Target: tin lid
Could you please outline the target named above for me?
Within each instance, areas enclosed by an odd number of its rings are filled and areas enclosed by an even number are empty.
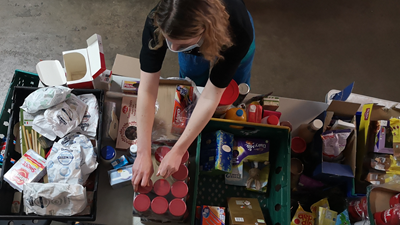
[[[241,95],[245,95],[249,93],[250,89],[249,85],[246,83],[242,83],[238,85],[239,88],[239,92]]]
[[[168,181],[164,179],[158,179],[154,184],[154,192],[159,196],[163,196],[167,195],[170,191],[170,185]]]
[[[271,125],[278,125],[279,123],[279,119],[278,117],[274,115],[270,115],[267,119],[267,123]]]
[[[114,158],[116,153],[114,148],[110,146],[106,146],[101,149],[101,155],[103,159],[108,160],[112,159]]]
[[[179,167],[178,171],[173,174],[172,175],[173,178],[180,181],[185,180],[188,176],[188,169],[185,165],[181,164]]]
[[[291,148],[294,153],[299,153],[297,154],[303,153],[306,149],[307,144],[306,144],[305,140],[299,137],[295,137],[293,138],[292,139],[291,144]]]
[[[226,88],[221,98],[219,105],[229,105],[233,104],[238,97],[239,95],[239,88],[236,82],[232,79],[230,83]]]
[[[182,181],[176,181],[176,182],[172,184],[171,188],[171,192],[174,197],[179,198],[185,198],[188,193],[188,187],[186,183]]]
[[[130,154],[136,154],[137,152],[137,146],[138,145],[134,144],[132,146],[131,144],[129,151],[130,149]]]
[[[149,186],[138,186],[138,192],[142,194],[146,194],[150,192],[151,191],[153,187],[153,183],[152,180],[149,180]]]
[[[163,197],[157,197],[153,199],[151,203],[151,208],[154,213],[159,214],[165,214],[168,209],[168,201]]]
[[[169,206],[169,210],[172,215],[178,217],[183,216],[185,214],[187,207],[185,202],[181,199],[174,199],[170,202]]]
[[[183,164],[187,162],[189,158],[189,154],[188,151],[186,151],[182,158],[181,164],[182,163]]]
[[[161,162],[164,157],[170,150],[170,148],[166,146],[162,146],[158,148],[157,149],[155,153],[155,159],[159,162]]]
[[[136,210],[140,212],[144,212],[148,210],[150,206],[150,199],[147,195],[143,194],[138,194],[140,195],[137,195],[133,202],[133,206]]]

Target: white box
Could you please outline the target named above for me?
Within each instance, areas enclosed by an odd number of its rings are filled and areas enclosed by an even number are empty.
[[[71,88],[82,88],[89,89],[93,88],[93,80],[101,74],[106,70],[103,50],[101,36],[97,34],[93,34],[87,41],[88,48],[73,50],[63,52],[63,57],[67,80],[67,85]]]

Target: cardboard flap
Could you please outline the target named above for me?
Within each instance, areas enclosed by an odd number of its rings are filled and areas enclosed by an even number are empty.
[[[355,103],[339,101],[333,100],[335,101],[332,101],[327,110],[327,111],[331,111],[340,116],[354,116],[358,110],[361,104],[357,103]]]
[[[122,76],[136,78],[140,79],[140,63],[139,59],[131,57],[118,54],[117,53],[112,70],[113,74],[119,75]]]
[[[96,34],[94,34],[88,39],[87,40],[88,47],[87,48],[87,52],[89,63],[90,68],[90,72],[93,78],[94,79],[106,70],[102,44],[101,36]]]
[[[393,107],[389,109],[377,104],[374,104],[371,111],[369,112],[371,117],[370,116],[370,121],[387,120],[394,117],[400,117],[400,110],[395,107]]]

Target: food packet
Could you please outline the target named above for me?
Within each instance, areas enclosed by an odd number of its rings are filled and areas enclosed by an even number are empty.
[[[352,224],[350,222],[349,215],[347,209],[345,210],[337,216],[336,223],[335,225],[348,225]]]
[[[325,198],[313,204],[310,208],[311,211],[315,219],[316,218],[317,218],[318,213],[319,209],[319,207],[325,208],[329,209],[330,207],[329,208],[329,203],[327,199],[328,198]]]
[[[398,118],[391,118],[390,121],[390,127],[392,132],[393,140],[393,152],[394,156],[399,157],[400,157],[400,119]]]
[[[98,123],[99,115],[97,99],[96,99],[95,95],[91,94],[84,94],[82,95],[76,96],[81,100],[87,105],[87,109],[80,124],[71,132],[74,132],[86,135],[91,137],[95,137],[96,135]]]
[[[65,137],[54,144],[46,162],[48,178],[49,183],[83,184],[91,173],[96,169],[98,164],[96,160],[97,156],[90,141],[86,136],[77,134],[70,134]]]
[[[86,104],[73,94],[72,93],[68,100],[50,108],[45,111],[44,116],[48,121],[50,123],[55,134],[61,138],[68,134],[80,124],[87,108]]]
[[[52,141],[53,141],[56,139],[57,135],[55,134],[51,125],[48,121],[44,116],[45,115],[37,115],[34,119],[32,124],[32,128],[37,132],[48,139]]]
[[[22,109],[29,113],[35,113],[40,110],[47,109],[69,99],[72,90],[66,87],[60,86],[56,86],[52,87],[47,87],[38,89],[30,94],[25,100],[22,106],[21,107]]]
[[[335,225],[335,224],[337,217],[337,212],[331,210],[327,208],[321,207],[319,207],[318,210],[318,217],[316,221],[316,225]]]
[[[67,216],[71,216],[81,212],[85,209],[87,205],[86,190],[82,185],[76,184],[48,183],[26,183],[23,187],[23,196],[25,212],[27,213],[34,213],[40,215]]]
[[[321,137],[323,141],[323,153],[324,157],[333,158],[339,156],[346,146],[347,140],[352,130],[348,129],[344,129],[346,130],[333,130],[327,131],[321,134]]]
[[[304,210],[299,203],[299,206],[292,220],[290,225],[299,225],[301,224],[314,225],[314,219],[313,214],[305,211]]]

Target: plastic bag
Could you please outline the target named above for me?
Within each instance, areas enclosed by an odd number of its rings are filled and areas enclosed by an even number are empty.
[[[46,162],[49,183],[60,183],[79,184],[83,184],[91,173],[96,169],[98,164],[96,160],[97,156],[90,141],[86,136],[77,134],[70,134],[54,144]]]
[[[297,225],[301,224],[314,225],[314,218],[312,214],[312,213],[307,212],[302,208],[300,204],[294,216],[290,225]]]
[[[37,115],[34,119],[32,124],[32,128],[37,132],[48,139],[52,141],[54,141],[57,137],[57,135],[55,134],[51,125],[48,121],[44,116],[45,115]]]
[[[87,105],[72,93],[71,96],[68,100],[50,108],[45,111],[44,116],[48,121],[50,123],[55,134],[61,138],[68,134],[80,124],[87,109]]]
[[[67,100],[72,95],[70,94],[72,90],[66,87],[60,86],[56,86],[54,87],[49,87],[41,88],[31,93],[25,100],[22,106],[21,107],[22,109],[29,113],[35,113],[40,110],[47,109],[58,104]]]
[[[84,134],[91,137],[95,137],[97,129],[99,117],[98,105],[96,97],[92,94],[83,94],[83,95],[76,96],[81,100],[87,105],[87,109],[80,124],[71,132],[81,133],[79,134]]]
[[[24,204],[26,213],[34,213],[40,215],[69,216],[74,215],[83,211],[87,205],[86,190],[82,185],[76,184],[48,183],[45,184],[41,183],[28,183],[24,184],[23,195]]]
[[[323,152],[324,160],[334,159],[335,158],[339,156],[345,148],[346,147],[347,139],[351,133],[351,129],[348,129],[344,130],[333,130],[327,131],[321,134],[321,137],[323,141]]]

